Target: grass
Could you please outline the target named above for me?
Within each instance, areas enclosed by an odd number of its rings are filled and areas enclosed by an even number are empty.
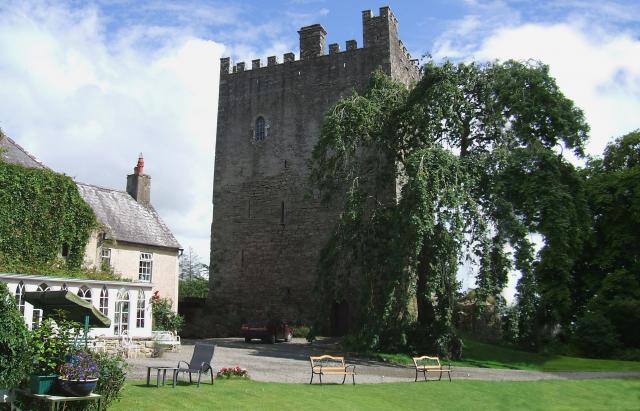
[[[530,370],[546,371],[550,372],[555,371],[640,371],[640,362],[635,361],[610,360],[585,358],[521,351],[516,349],[480,342],[472,339],[464,338],[463,360],[451,362],[457,366]],[[412,364],[411,356],[404,354],[393,354],[377,353],[372,356],[385,361],[403,364]]]
[[[269,383],[233,380],[217,380],[215,385],[203,384],[199,388],[194,385],[180,385],[174,389],[169,386],[159,388],[147,387],[141,382],[127,382],[122,400],[113,405],[112,410],[142,410],[147,409],[155,411],[184,409],[193,410],[308,410],[322,409],[341,410],[412,410],[419,409],[440,410],[603,410],[638,410],[640,405],[640,380],[591,380],[512,382],[469,381],[371,384],[361,385],[321,385]]]

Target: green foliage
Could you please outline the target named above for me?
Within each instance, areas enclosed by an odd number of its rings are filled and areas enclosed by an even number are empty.
[[[63,316],[59,316],[55,318],[50,317],[43,319],[40,325],[36,326],[32,332],[31,343],[31,347],[33,355],[33,363],[32,374],[39,375],[50,375],[57,374],[61,365],[65,364],[65,356],[75,350],[74,342],[77,338],[80,332],[81,326],[77,323],[65,320]]]
[[[62,250],[68,251],[64,265],[73,269],[79,268],[83,261],[84,249],[92,229],[98,226],[92,210],[82,199],[73,180],[69,177],[44,169],[25,168],[19,165],[10,164],[0,161],[0,261],[1,265],[24,264],[39,266],[54,264]]]
[[[299,325],[294,327],[293,332],[293,337],[298,338],[306,338],[309,334],[311,327],[310,327],[306,325]]]
[[[640,232],[640,131],[636,131],[619,138],[607,146],[603,157],[590,159],[584,172],[589,203],[593,216],[593,227],[582,251],[581,258],[575,268],[576,283],[573,297],[576,302],[577,311],[581,314],[574,339],[579,340],[594,319],[606,318],[607,326],[613,326],[609,337],[628,349],[640,349],[640,242],[637,237]],[[597,352],[613,354],[608,348],[617,345],[613,342],[606,341],[601,344],[595,339],[587,338],[578,343],[584,353]],[[602,329],[607,328],[599,321]]]
[[[122,391],[125,385],[127,365],[126,361],[121,356],[104,353],[94,353],[93,357],[99,369],[100,375],[96,388],[94,392],[98,394],[102,395],[102,405],[104,409],[108,408],[111,404],[118,400],[122,397]],[[97,409],[97,405],[92,404],[90,409]]]
[[[14,298],[9,291],[6,284],[0,282],[0,317],[2,320],[2,325],[0,328],[0,388],[13,388],[18,386],[25,378],[28,374],[31,366],[30,343],[30,339],[29,332],[21,315],[18,309]]]
[[[511,266],[524,273],[518,289],[520,339],[537,342],[543,324],[569,325],[574,318],[572,312],[573,263],[582,245],[589,224],[583,183],[576,169],[553,150],[563,146],[582,156],[588,130],[582,112],[561,94],[546,65],[510,61],[483,65],[428,62],[423,68],[423,78],[410,92],[380,72],[374,73],[366,92],[341,99],[325,117],[320,139],[313,152],[311,180],[325,201],[342,201],[344,209],[333,233],[319,258],[319,287],[328,298],[321,306],[330,307],[346,298],[345,291],[357,284],[363,292],[360,316],[363,322],[353,342],[361,349],[403,349],[420,346],[450,356],[460,345],[452,325],[457,288],[456,273],[463,258],[474,260],[480,265],[478,298],[499,297]],[[538,255],[534,255],[529,235],[541,234],[544,244]],[[507,244],[514,248],[513,257],[504,251]],[[418,317],[408,309],[414,300]],[[395,197],[397,183],[401,186],[400,196]]]
[[[181,279],[179,282],[179,298],[191,297],[204,298],[208,297],[209,287],[209,282],[206,278],[198,277],[194,277],[190,279]]]
[[[615,328],[611,322],[600,313],[588,313],[578,319],[577,326],[574,335],[573,343],[584,355],[596,358],[611,357],[614,352],[620,347]]]
[[[155,295],[152,299],[153,330],[162,331],[171,331],[178,334],[184,324],[184,318],[172,310],[172,300],[169,298],[155,298]]]

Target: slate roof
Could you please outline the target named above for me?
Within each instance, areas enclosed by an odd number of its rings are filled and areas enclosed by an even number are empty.
[[[77,183],[78,190],[83,198],[92,208],[99,222],[106,227],[106,238],[120,241],[178,249],[182,248],[171,232],[151,205],[145,206],[139,203],[126,192],[82,183]]]
[[[2,148],[0,155],[5,162],[12,164],[18,164],[26,167],[35,168],[48,168],[24,149],[0,130],[0,148]]]

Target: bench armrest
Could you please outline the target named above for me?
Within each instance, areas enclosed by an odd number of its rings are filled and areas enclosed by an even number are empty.
[[[356,366],[354,365],[346,365],[345,368],[345,372],[349,371],[348,370],[348,368],[352,368],[352,372],[355,373],[355,370]]]

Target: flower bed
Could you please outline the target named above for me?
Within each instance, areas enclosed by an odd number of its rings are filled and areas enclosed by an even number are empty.
[[[226,378],[228,379],[233,377],[242,378],[249,378],[247,370],[237,366],[230,368],[221,368],[217,373],[217,378]]]

